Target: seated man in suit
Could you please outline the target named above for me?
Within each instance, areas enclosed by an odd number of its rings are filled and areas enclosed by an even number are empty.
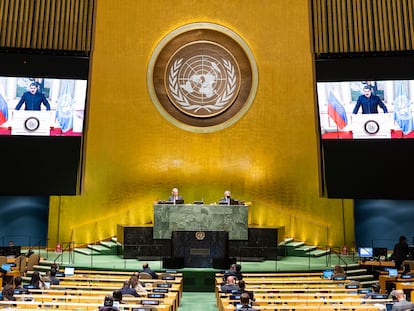
[[[104,301],[104,305],[98,308],[100,309],[97,310],[102,311],[116,311],[120,310],[118,308],[114,306],[114,300],[112,296],[105,296]]]
[[[394,311],[398,311],[413,310],[414,308],[414,304],[406,300],[405,294],[404,294],[403,290],[393,290],[391,293],[391,295],[398,301],[394,303],[391,310]]]
[[[223,279],[226,280],[229,275],[235,276],[239,282],[240,279],[241,281],[243,277],[241,271],[241,265],[239,264],[234,264],[236,263],[232,264],[231,263],[230,269],[225,271]]]
[[[174,202],[174,205],[176,201],[182,201],[184,200],[182,196],[178,194],[180,193],[179,192],[178,188],[173,188],[172,190],[171,197],[170,195],[168,201],[173,202]]]
[[[140,296],[135,289],[136,288],[132,288],[130,283],[129,280],[125,280],[127,281],[124,281],[123,286],[120,290],[120,291],[124,297],[126,295],[131,295],[135,297],[140,297]]]
[[[240,296],[240,301],[241,307],[237,310],[252,311],[257,311],[257,309],[255,309],[252,307],[252,303],[250,298],[248,294],[249,293],[242,293]]]
[[[224,197],[220,199],[219,204],[224,204],[231,205],[232,203],[231,192],[229,190],[225,190],[224,193]]]
[[[225,293],[238,292],[240,289],[236,282],[236,277],[231,275],[227,277],[226,282],[225,284],[221,285],[221,289],[220,287],[221,292]]]
[[[147,262],[142,265],[142,269],[141,272],[144,272],[150,274],[153,279],[157,279],[158,277],[157,273],[150,268],[148,263]]]

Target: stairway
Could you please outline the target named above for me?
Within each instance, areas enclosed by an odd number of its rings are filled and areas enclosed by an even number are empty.
[[[281,251],[285,256],[304,257],[319,257],[324,256],[329,254],[329,250],[323,249],[318,248],[317,246],[304,244],[306,243],[302,241],[296,241],[292,238],[287,238],[278,245],[283,250]]]
[[[360,287],[370,287],[373,283],[377,282],[374,275],[369,273],[368,272],[366,268],[362,268],[357,264],[348,264],[347,266],[343,266],[345,270],[346,268],[347,279],[355,281],[357,281],[360,283]]]
[[[98,244],[90,244],[85,247],[75,247],[74,251],[81,254],[90,256],[103,255],[117,255],[118,245],[117,238],[113,237],[109,240],[100,241]]]

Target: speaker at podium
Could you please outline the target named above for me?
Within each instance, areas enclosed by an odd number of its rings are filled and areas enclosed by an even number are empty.
[[[45,110],[41,111],[20,110],[12,111],[12,126],[11,135],[25,135],[46,136],[50,136],[50,128],[55,126],[54,118],[54,114],[50,111]]]

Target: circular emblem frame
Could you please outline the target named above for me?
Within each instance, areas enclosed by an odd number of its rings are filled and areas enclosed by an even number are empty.
[[[364,128],[365,132],[372,135],[378,133],[380,129],[380,126],[378,122],[374,120],[369,120],[364,124]]]
[[[24,123],[24,126],[27,131],[32,132],[36,131],[39,128],[40,124],[40,120],[38,118],[34,117],[30,117],[26,119]]]
[[[204,240],[205,238],[205,232],[203,231],[199,231],[195,232],[195,238],[198,240]]]
[[[148,67],[147,84],[152,101],[162,116],[177,127],[194,132],[213,132],[229,127],[238,121],[249,109],[256,94],[258,81],[257,65],[250,49],[241,37],[229,29],[219,25],[210,23],[193,23],[181,27],[171,32],[158,44],[153,53]]]

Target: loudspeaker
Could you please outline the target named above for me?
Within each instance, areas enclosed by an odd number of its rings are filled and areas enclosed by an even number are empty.
[[[182,257],[173,257],[171,258],[167,257],[163,257],[162,264],[163,268],[166,269],[177,269],[184,268],[184,258]]]

